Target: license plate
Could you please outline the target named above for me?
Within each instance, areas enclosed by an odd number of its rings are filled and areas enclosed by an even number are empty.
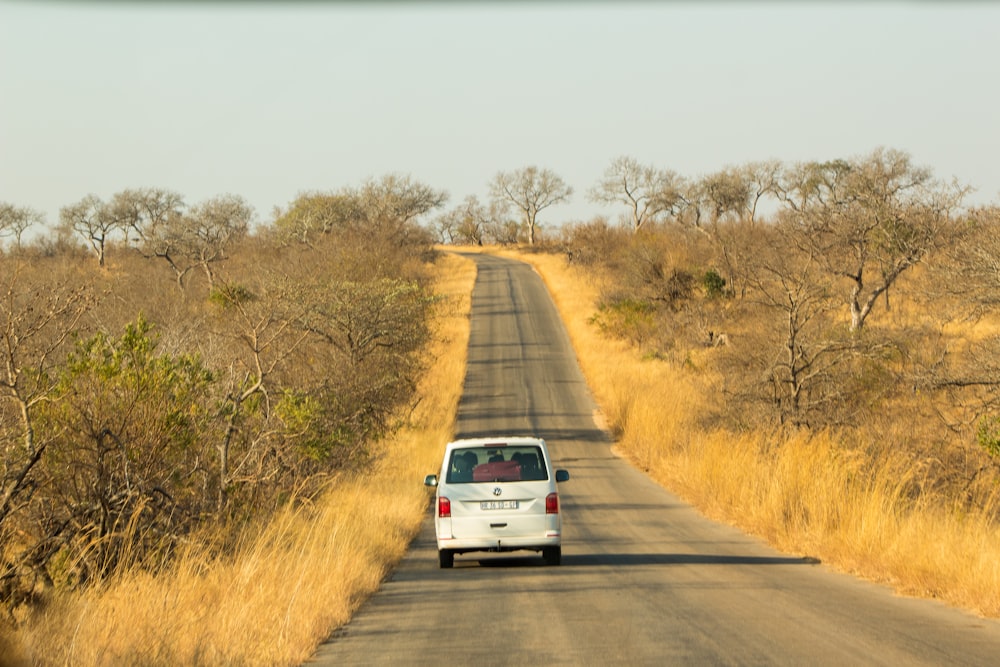
[[[519,500],[492,500],[490,501],[481,501],[480,506],[481,510],[517,510],[519,506]]]

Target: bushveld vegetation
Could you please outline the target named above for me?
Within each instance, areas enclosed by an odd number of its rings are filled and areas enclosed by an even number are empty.
[[[438,206],[444,195],[405,177],[389,176],[335,193],[306,193],[276,214],[273,224],[250,234],[251,209],[238,197],[224,196],[187,208],[177,193],[153,189],[121,191],[106,203],[91,195],[63,209],[60,229],[29,244],[19,243],[0,256],[0,328],[4,363],[0,369],[0,480],[0,598],[6,624],[16,626],[37,617],[68,593],[98,590],[126,574],[158,576],[194,549],[206,559],[234,554],[247,539],[248,526],[262,526],[291,507],[314,502],[332,479],[380,465],[380,444],[419,403],[418,383],[426,371],[437,300],[431,285],[432,237],[415,219]],[[87,241],[87,248],[72,242],[73,233]]]
[[[266,512],[223,531],[210,524],[188,538],[166,566],[122,568],[99,585],[56,591],[20,625],[7,654],[1,641],[0,654],[8,657],[19,652],[26,664],[141,665],[298,665],[307,660],[332,629],[345,623],[365,598],[377,589],[388,571],[402,555],[426,514],[427,493],[416,480],[439,463],[441,443],[450,439],[464,375],[470,293],[476,272],[471,262],[447,255],[436,260],[433,343],[426,352],[427,369],[418,384],[414,398],[397,417],[398,429],[369,449],[367,464],[331,473],[321,493],[311,498],[297,493],[276,512]],[[224,537],[229,547],[218,547]]]
[[[808,554],[911,593],[935,596],[985,614],[1000,615],[1000,462],[997,443],[1000,408],[1000,326],[995,309],[1000,292],[1000,211],[992,207],[962,207],[966,189],[937,181],[902,152],[881,149],[856,159],[796,165],[747,165],[691,182],[669,173],[657,180],[625,158],[611,166],[628,213],[618,227],[601,220],[568,227],[526,257],[540,267],[562,308],[588,375],[622,450],[642,467],[714,516],[730,520],[786,549]],[[663,189],[625,188],[642,174]],[[774,210],[765,220],[759,214],[762,204]],[[633,203],[654,200],[645,213]]]

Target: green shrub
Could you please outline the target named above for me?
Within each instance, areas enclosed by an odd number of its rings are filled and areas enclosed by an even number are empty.
[[[309,459],[319,462],[328,459],[338,443],[338,433],[341,427],[336,424],[331,424],[320,400],[313,396],[292,390],[286,390],[275,407],[275,412],[284,425],[283,437],[294,444],[299,453]]]
[[[596,324],[605,335],[638,343],[648,340],[655,332],[657,326],[656,309],[652,303],[642,300],[630,298],[623,298],[600,306],[599,310],[590,320],[592,324]]]
[[[991,457],[1000,458],[1000,416],[996,415],[992,415],[984,417],[980,421],[977,430],[977,441],[980,447],[986,451]]]
[[[725,295],[726,280],[719,275],[714,269],[708,269],[702,276],[701,284],[705,291],[708,298],[719,298]]]
[[[255,300],[255,294],[248,288],[242,285],[236,284],[225,284],[216,286],[212,289],[209,295],[209,301],[214,304],[223,308],[227,308],[235,304],[246,303]]]

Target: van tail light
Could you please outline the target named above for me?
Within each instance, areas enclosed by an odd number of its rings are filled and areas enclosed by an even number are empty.
[[[451,517],[451,505],[450,500],[446,497],[438,497],[438,517],[444,518]]]
[[[558,494],[554,492],[547,495],[545,504],[546,506],[546,514],[559,514],[559,505]]]

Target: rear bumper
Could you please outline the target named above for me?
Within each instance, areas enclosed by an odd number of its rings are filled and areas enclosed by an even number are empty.
[[[542,537],[533,536],[529,537],[522,537],[466,538],[462,539],[444,538],[437,538],[437,544],[438,550],[448,550],[458,553],[480,551],[503,552],[507,551],[528,550],[538,551],[544,548],[561,546],[561,533]]]

